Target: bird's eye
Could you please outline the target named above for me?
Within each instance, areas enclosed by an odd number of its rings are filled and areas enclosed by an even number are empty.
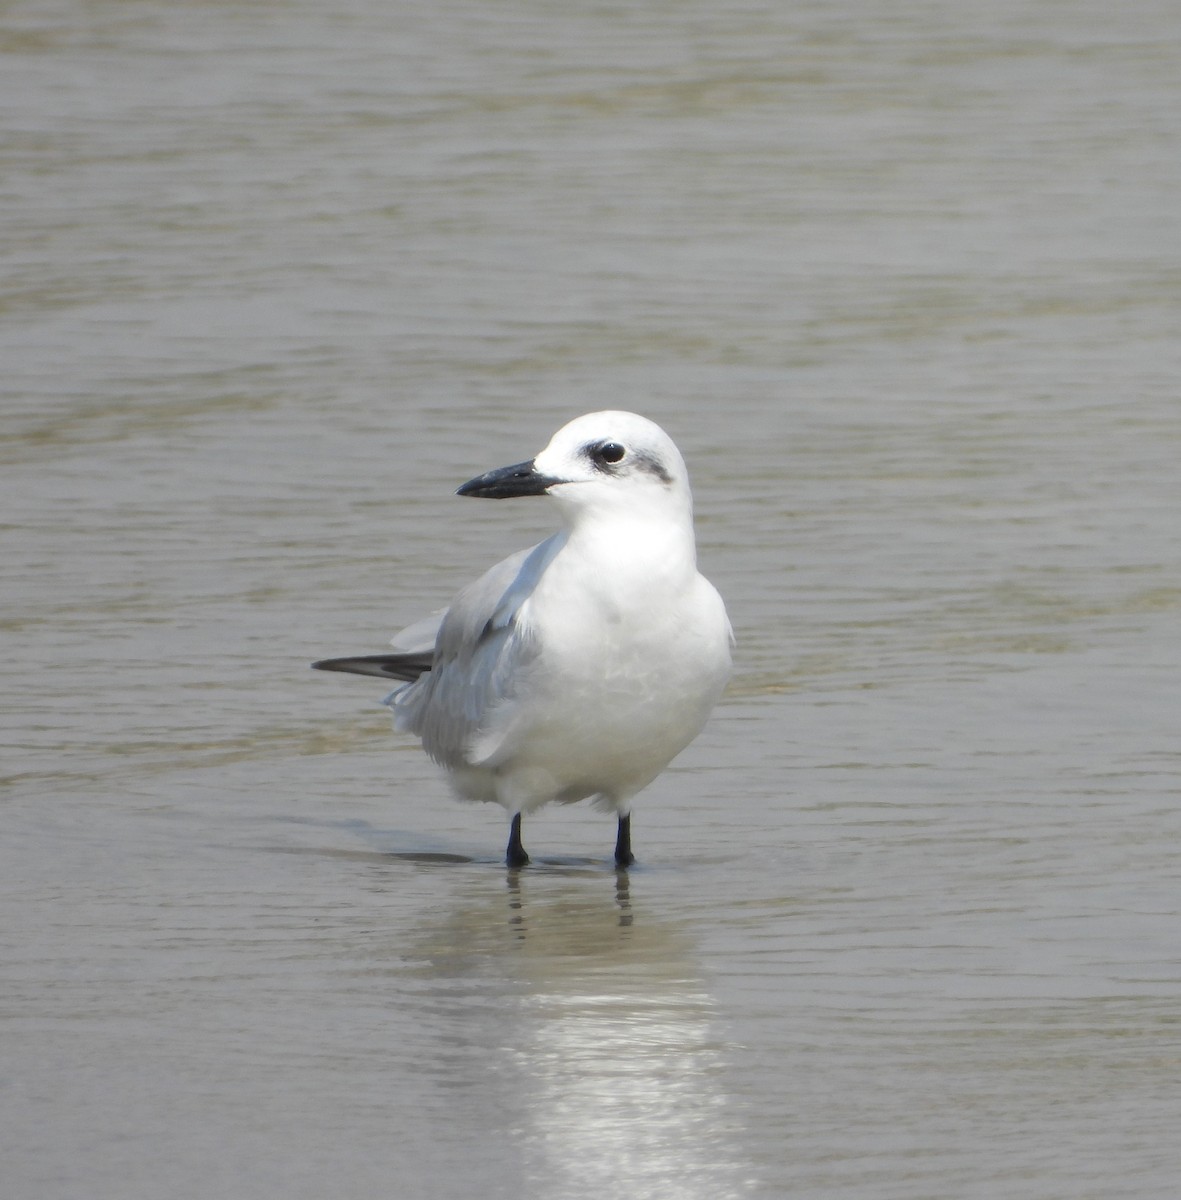
[[[619,462],[625,457],[626,451],[625,447],[616,442],[605,442],[596,447],[594,451],[595,460],[609,464],[615,464]]]

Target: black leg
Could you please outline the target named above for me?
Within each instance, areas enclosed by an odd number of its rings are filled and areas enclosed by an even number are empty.
[[[635,860],[631,848],[630,825],[630,814],[619,816],[617,839],[615,850],[615,863],[623,869],[633,864]]]
[[[523,867],[529,863],[530,859],[522,844],[521,835],[522,815],[518,812],[513,815],[506,855],[507,865],[512,868]]]

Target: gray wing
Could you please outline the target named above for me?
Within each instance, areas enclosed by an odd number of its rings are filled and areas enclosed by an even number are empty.
[[[534,547],[508,557],[460,592],[444,615],[436,638],[432,668],[414,683],[393,693],[388,701],[394,709],[397,728],[419,735],[432,758],[449,768],[477,765],[495,746],[500,703],[512,695],[522,673],[537,652],[527,619],[527,603],[542,572],[566,540],[563,532]],[[502,711],[498,722],[508,722]]]

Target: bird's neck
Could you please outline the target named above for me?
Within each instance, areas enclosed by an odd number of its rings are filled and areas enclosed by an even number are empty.
[[[651,578],[692,576],[696,571],[695,541],[691,513],[678,514],[678,519],[670,519],[669,514],[622,510],[617,514],[596,514],[594,519],[574,523],[567,529],[567,544],[584,562],[597,565],[604,572],[616,573],[625,563],[637,578]]]

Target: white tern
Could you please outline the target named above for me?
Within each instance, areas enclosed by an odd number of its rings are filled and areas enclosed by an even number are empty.
[[[556,500],[563,527],[546,541],[504,559],[458,593],[444,613],[414,624],[392,638],[392,653],[321,660],[314,667],[403,680],[388,699],[397,729],[418,735],[427,753],[445,768],[459,797],[499,803],[511,818],[506,860],[512,868],[529,863],[521,837],[522,816],[551,801],[569,803],[588,798],[617,815],[616,864],[631,866],[631,802],[700,731],[729,679],[733,636],[722,598],[697,569],[690,488],[683,457],[663,429],[635,413],[607,411],[584,415],[563,426],[534,460],[491,471],[459,487],[458,495],[498,499],[546,494]]]

